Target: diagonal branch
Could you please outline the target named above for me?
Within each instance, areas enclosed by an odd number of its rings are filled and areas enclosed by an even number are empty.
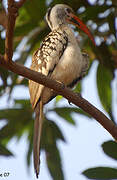
[[[21,0],[17,2],[16,2],[13,0],[8,0],[8,5],[7,28],[6,33],[5,50],[5,54],[4,56],[0,55],[0,66],[4,67],[4,68],[13,72],[24,77],[32,80],[49,88],[54,90],[59,94],[66,98],[70,102],[81,108],[86,112],[89,114],[99,122],[117,141],[117,126],[100,111],[86,100],[79,95],[81,94],[77,94],[73,92],[69,89],[63,86],[62,84],[51,79],[38,72],[32,70],[23,66],[12,61],[13,51],[13,36],[15,23],[18,12],[18,9],[22,6],[25,1],[26,0]]]
[[[75,93],[70,90],[69,88],[63,87],[64,86],[60,83],[53,80],[38,72],[32,70],[23,66],[23,65],[18,64],[12,61],[9,62],[11,63],[6,63],[8,62],[4,61],[4,58],[1,54],[0,57],[0,66],[1,66],[11,71],[24,77],[32,80],[40,84],[42,84],[47,87],[54,90],[59,94],[66,98],[70,102],[71,102],[82,109],[89,114],[99,122],[117,141],[117,126],[109,119],[100,111],[94,106],[91,104],[86,100],[80,96],[80,94]]]

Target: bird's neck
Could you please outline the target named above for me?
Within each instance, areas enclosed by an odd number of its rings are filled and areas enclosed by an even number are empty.
[[[74,30],[68,25],[63,25],[62,27],[61,25],[61,30],[62,32],[65,31],[68,37],[68,41],[72,44],[76,45],[74,46],[79,46],[78,43],[78,42],[75,35]]]
[[[72,28],[67,24],[65,24],[67,25],[63,24],[60,26],[58,27],[62,30],[60,31],[65,31],[68,35],[68,39],[70,36],[74,37],[73,40],[75,37],[74,32]]]
[[[52,31],[56,29],[60,29],[67,28],[68,24],[67,24],[60,22],[59,23],[53,24],[51,28]]]
[[[54,27],[54,25],[52,29],[51,27],[51,31],[56,30],[58,30],[65,31],[68,35],[72,33],[73,34],[74,34],[73,31],[73,29],[67,24],[62,23],[57,25]]]
[[[60,24],[54,28],[51,28],[52,31],[56,30],[57,31],[63,32],[64,33],[65,32],[69,40],[69,42],[73,43],[71,44],[76,44],[77,46],[77,42],[73,29],[67,24],[61,24],[60,26]]]

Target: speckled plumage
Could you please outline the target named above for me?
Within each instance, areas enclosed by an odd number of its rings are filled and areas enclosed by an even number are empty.
[[[41,73],[47,76],[50,76],[51,78],[51,75],[54,70],[54,69],[58,63],[66,48],[68,43],[68,36],[64,30],[63,33],[60,29],[60,28],[57,29],[49,33],[46,37],[42,43],[40,48],[34,52],[32,60],[31,70],[32,69]],[[29,88],[31,95],[31,102],[34,109],[36,105],[41,95],[42,91],[42,90],[44,87],[43,85],[39,85],[39,84],[34,82],[30,80],[29,83]],[[44,104],[46,103],[45,101]],[[32,92],[34,93],[31,93]]]
[[[87,72],[86,71],[88,67],[88,60],[89,59],[84,56],[82,56],[82,54],[80,50],[76,39],[74,35],[74,34],[69,27],[59,27],[48,34],[42,43],[40,48],[35,51],[33,55],[31,69],[32,69],[52,78],[63,83],[68,87],[72,87],[78,82],[76,81],[80,80],[83,75],[83,72]],[[29,91],[30,89],[32,107],[35,108],[37,102],[40,100],[41,94],[43,96],[43,104],[47,103],[51,97],[55,96],[55,93],[51,90],[47,88],[44,89],[44,86],[30,80],[29,83]],[[63,64],[61,71],[60,72],[61,64]],[[45,93],[42,94],[42,90],[44,92],[45,90]],[[69,76],[70,80],[67,80]],[[55,71],[57,73],[54,73],[54,69]],[[76,50],[77,52],[74,51]],[[62,77],[61,75],[62,72]],[[64,76],[65,73],[65,78]]]

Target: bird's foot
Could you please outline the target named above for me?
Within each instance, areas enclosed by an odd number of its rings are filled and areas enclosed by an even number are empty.
[[[66,88],[65,87],[65,84],[63,82],[57,81],[58,82],[62,85],[62,89]]]
[[[76,94],[80,97],[82,97],[81,93],[76,92]]]
[[[69,105],[71,105],[73,104],[69,101],[68,100]]]

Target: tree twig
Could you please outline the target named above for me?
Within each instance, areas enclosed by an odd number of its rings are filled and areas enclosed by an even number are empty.
[[[13,51],[13,37],[15,22],[17,15],[17,9],[18,8],[14,7],[14,0],[8,0],[8,7],[7,22],[6,34],[5,45],[5,54],[4,58],[5,56],[5,61],[10,61],[12,59]]]
[[[21,0],[17,2],[15,2],[15,6],[18,8],[19,8],[24,4],[26,0]]]
[[[12,61],[9,62],[11,63],[6,63],[8,62],[4,61],[4,58],[1,54],[0,57],[0,66],[1,66],[11,71],[24,77],[32,80],[40,84],[42,84],[47,87],[54,90],[59,94],[66,98],[70,102],[71,102],[82,109],[89,114],[99,122],[117,141],[117,126],[109,119],[100,111],[86,100],[80,96],[80,94],[75,93],[70,90],[71,89],[64,87],[63,89],[63,85],[60,83],[53,80],[38,72],[32,70],[23,66],[23,65],[18,64]]]
[[[6,62],[7,60],[7,62],[11,60],[12,60],[13,52],[13,37],[15,24],[16,18],[17,17],[19,8],[22,6],[25,1],[26,0],[22,0],[18,2],[16,2],[13,0],[8,0],[8,8],[7,21],[6,32],[5,47],[5,53],[4,58]]]
[[[2,10],[0,12],[0,26],[1,24],[4,28],[5,29],[6,29],[7,21],[6,12],[4,7],[1,1]]]

